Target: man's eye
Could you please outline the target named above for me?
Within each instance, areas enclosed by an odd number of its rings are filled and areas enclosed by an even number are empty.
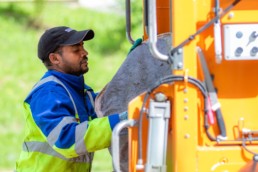
[[[73,52],[75,52],[75,53],[80,51],[80,49],[78,48],[74,49]]]

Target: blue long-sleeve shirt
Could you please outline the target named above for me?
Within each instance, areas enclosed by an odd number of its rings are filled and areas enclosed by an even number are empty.
[[[90,87],[84,84],[84,80],[83,76],[77,76],[61,73],[50,69],[43,77],[42,79],[52,76],[56,77],[63,83],[70,93],[73,99],[78,112],[78,114],[76,114],[72,101],[64,87],[56,82],[50,81],[41,85],[32,91],[26,99],[25,103],[29,104],[32,116],[36,124],[41,131],[56,151],[67,157],[71,157],[90,152],[110,146],[111,132],[114,126],[119,122],[119,118],[118,114],[105,117],[106,119],[97,118],[94,108],[90,100],[90,96],[85,92],[88,91],[92,96],[93,100],[95,100],[96,95]],[[75,147],[77,153],[72,153],[74,150],[70,148],[75,145]],[[85,149],[81,147],[85,145]]]

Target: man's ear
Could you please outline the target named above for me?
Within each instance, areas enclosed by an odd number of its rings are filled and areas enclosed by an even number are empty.
[[[60,62],[60,58],[59,54],[55,53],[50,53],[49,55],[49,59],[52,64],[59,64]]]

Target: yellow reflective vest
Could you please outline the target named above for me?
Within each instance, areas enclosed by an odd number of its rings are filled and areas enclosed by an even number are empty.
[[[19,159],[16,164],[16,172],[23,172],[90,172],[93,158],[93,152],[110,146],[111,140],[112,130],[119,121],[119,115],[116,114],[101,118],[97,118],[93,107],[94,101],[96,96],[92,89],[84,84],[83,76],[80,77],[49,70],[44,76],[34,87],[24,102],[26,124],[25,133],[25,138],[23,144],[23,148]]]

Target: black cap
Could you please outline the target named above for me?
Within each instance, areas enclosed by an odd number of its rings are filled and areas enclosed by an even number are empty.
[[[44,34],[41,37],[38,44],[38,57],[43,61],[48,58],[49,54],[54,52],[58,47],[66,45],[74,45],[79,43],[82,41],[84,41],[92,39],[94,36],[94,34],[93,30],[88,29],[90,30],[77,31],[68,27],[64,26],[59,26],[61,27],[56,27],[46,30]]]

